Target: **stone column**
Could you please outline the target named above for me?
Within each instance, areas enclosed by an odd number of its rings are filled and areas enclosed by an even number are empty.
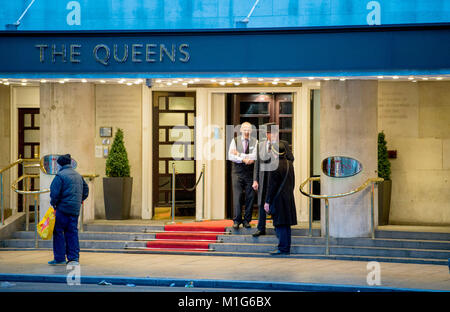
[[[362,171],[353,177],[341,178],[332,178],[321,173],[321,193],[329,195],[348,192],[361,185],[369,178],[377,176],[377,121],[378,81],[371,81],[353,80],[351,81],[326,81],[321,84],[320,135],[320,150],[321,160],[331,156],[344,156],[353,158],[359,161],[363,166]],[[371,232],[371,196],[370,187],[365,190],[347,197],[329,200],[329,211],[330,237],[368,237]],[[325,205],[322,199],[321,220],[321,225],[323,236],[325,232]]]
[[[95,93],[94,84],[84,83],[47,83],[40,86],[40,114],[41,118],[40,123],[40,149],[41,157],[50,154],[64,154],[69,153],[78,163],[77,171],[81,174],[95,174]],[[85,201],[84,210],[84,221],[94,219],[94,183],[87,181],[90,191],[89,198]],[[50,205],[49,193],[40,195],[40,218],[42,218]],[[41,189],[45,188],[49,188],[54,176],[48,175],[41,173],[40,184]]]

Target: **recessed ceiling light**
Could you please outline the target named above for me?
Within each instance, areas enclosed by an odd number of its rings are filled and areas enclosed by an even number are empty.
[[[214,83],[216,82],[216,79],[211,79],[210,81]]]
[[[21,84],[22,86],[26,86],[28,84],[26,82],[22,82]]]
[[[106,81],[104,80],[100,80],[100,83],[106,83]]]
[[[26,83],[27,81],[27,79],[22,79],[22,81],[21,79],[22,83]]]
[[[6,82],[5,80],[4,85],[9,85],[10,84],[7,80]]]
[[[171,82],[167,82],[166,84],[167,86],[171,86],[173,84]]]
[[[161,79],[158,79],[154,82],[159,83],[163,82],[162,81]]]
[[[394,76],[391,78],[395,79],[399,79],[399,76]]]
[[[182,84],[183,86],[187,86],[189,84],[187,82],[183,82]]]
[[[278,81],[274,81],[276,80],[272,81],[272,84],[277,85],[278,83]]]
[[[64,84],[66,82],[64,80],[60,80],[59,82],[60,84]]]
[[[294,82],[296,80],[294,79],[289,79],[290,82]]]
[[[340,78],[340,81],[345,81],[347,79],[345,78]]]
[[[377,76],[378,79],[383,79],[385,77],[383,76]]]
[[[264,79],[262,78],[258,78],[258,81],[264,81]]]
[[[408,77],[408,80],[414,80],[414,77],[410,76],[412,77]]]
[[[82,79],[81,81],[82,83],[86,83],[88,81],[86,79]]]
[[[426,77],[422,77],[422,80],[428,80],[428,78]]]
[[[227,80],[227,83],[232,83],[232,80],[228,79],[230,80]]]
[[[218,83],[223,86],[224,84],[225,86],[226,82],[222,81]]]
[[[128,82],[127,85],[130,86],[133,84],[130,82]]]
[[[272,80],[276,82],[280,80],[279,78],[275,78],[276,79]]]
[[[290,82],[286,82],[286,85],[291,85],[293,83],[289,81]]]
[[[440,77],[436,77],[436,80],[442,80],[444,78]]]
[[[48,82],[44,79],[43,79],[39,82],[44,83]]]
[[[189,84],[193,84],[194,82],[195,81],[192,80],[188,81]]]
[[[324,78],[325,81],[329,81],[331,79],[329,78]]]
[[[201,80],[197,78],[194,79],[195,82],[199,82]]]
[[[314,80],[316,78],[312,77],[308,77],[309,80]]]

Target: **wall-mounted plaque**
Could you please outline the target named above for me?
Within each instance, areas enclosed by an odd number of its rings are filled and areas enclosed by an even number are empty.
[[[362,164],[358,161],[352,158],[346,157],[335,156],[326,158],[322,162],[322,170],[324,174],[330,177],[336,177],[340,178],[353,176],[359,173],[362,169]]]
[[[57,160],[60,155],[44,155],[46,156],[42,157],[40,162],[41,166],[41,170],[45,173],[51,175],[56,175],[57,173],[58,166],[57,164]],[[77,167],[77,162],[73,159],[72,158],[71,164],[74,169]]]
[[[100,137],[112,137],[112,127],[100,127]]]

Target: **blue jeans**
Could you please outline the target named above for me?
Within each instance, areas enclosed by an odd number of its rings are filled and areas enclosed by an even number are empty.
[[[66,261],[66,255],[68,261],[79,261],[79,247],[78,230],[77,226],[78,222],[78,216],[70,215],[60,211],[56,209],[55,218],[55,224],[53,234],[53,246],[54,260],[58,262]]]
[[[291,242],[291,226],[289,225],[282,225],[278,226],[275,226],[275,229],[277,237],[279,241],[278,248],[279,251],[284,252],[290,252]]]

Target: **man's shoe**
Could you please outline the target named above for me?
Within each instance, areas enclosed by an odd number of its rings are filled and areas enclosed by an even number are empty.
[[[247,222],[244,221],[243,226],[245,228],[251,228],[251,225]]]
[[[264,231],[257,230],[256,232],[252,234],[253,237],[257,237],[261,235],[265,235],[267,233]]]
[[[67,261],[67,265],[79,265],[79,263],[78,258],[77,260],[73,260]]]
[[[270,252],[270,255],[288,255],[291,253],[287,252],[283,252],[279,250],[274,250],[276,251]]]
[[[55,260],[51,260],[53,261],[49,261],[48,264],[51,265],[66,265],[66,262],[64,261],[59,262]]]
[[[234,229],[238,229],[240,224],[236,222],[234,222],[233,227]]]

